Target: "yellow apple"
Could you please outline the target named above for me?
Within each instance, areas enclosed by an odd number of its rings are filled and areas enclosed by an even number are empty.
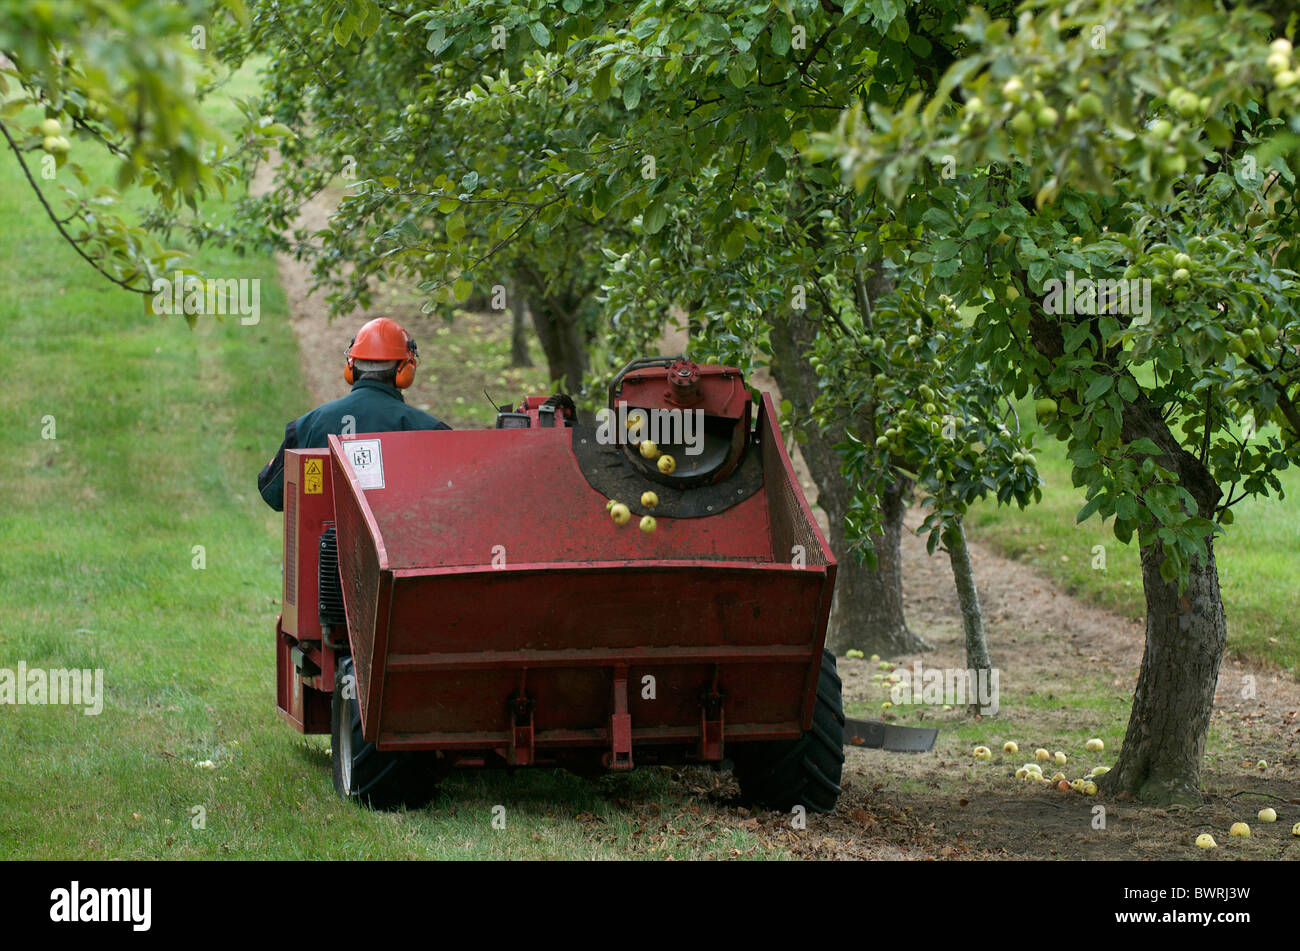
[[[657,505],[659,500],[657,494],[652,491],[645,491],[641,497],[641,505],[646,508],[653,508]]]
[[[1208,833],[1203,833],[1198,835],[1195,841],[1196,846],[1203,849],[1209,849],[1216,848],[1217,844],[1212,836]]]
[[[1271,823],[1277,821],[1277,813],[1272,807],[1267,807],[1260,810],[1257,817],[1261,822]]]
[[[657,527],[656,520],[650,514],[642,517],[639,524],[640,530],[646,534],[650,534],[656,531]]]
[[[672,473],[676,467],[675,459],[670,455],[666,454],[659,457],[658,462],[658,468],[660,472],[666,475]]]
[[[620,526],[625,524],[631,519],[631,513],[629,508],[621,502],[614,505],[610,508],[610,514],[614,522]]]
[[[1090,752],[1099,752],[1104,750],[1104,742],[1098,738],[1091,738],[1085,744],[1085,749]]]
[[[987,760],[992,758],[992,752],[988,747],[982,745],[975,747],[972,755],[979,760]]]
[[[1053,755],[1053,759],[1056,765],[1065,765],[1067,762],[1066,754],[1061,751],[1056,751]]]
[[[1007,741],[1003,746],[1003,752],[1011,754],[1019,753],[1018,745],[1013,741]]]
[[[639,450],[641,455],[648,460],[654,460],[660,456],[660,452],[657,446],[653,441],[647,439],[640,442]]]
[[[1039,748],[1035,750],[1035,760],[1039,762],[1045,762],[1051,759],[1051,754],[1045,749]]]
[[[1251,833],[1248,824],[1241,822],[1237,822],[1232,825],[1230,829],[1230,836],[1235,837],[1249,837]]]

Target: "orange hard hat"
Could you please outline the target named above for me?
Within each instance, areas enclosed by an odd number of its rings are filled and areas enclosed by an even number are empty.
[[[388,318],[377,318],[366,323],[352,340],[346,352],[345,380],[350,384],[355,382],[354,360],[393,361],[399,362],[393,385],[402,390],[411,385],[418,362],[418,352],[415,342],[401,325]]]
[[[346,352],[346,356],[353,359],[384,361],[392,360],[397,361],[404,360],[409,356],[411,337],[403,327],[395,321],[388,318],[380,317],[367,322],[357,333]]]

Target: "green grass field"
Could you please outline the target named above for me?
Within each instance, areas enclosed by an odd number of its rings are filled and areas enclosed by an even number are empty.
[[[1036,434],[1038,467],[1044,481],[1043,501],[1022,511],[985,502],[974,508],[967,520],[974,538],[990,542],[1001,551],[1036,564],[1069,592],[1129,616],[1142,617],[1145,613],[1137,548],[1117,542],[1109,523],[1095,516],[1078,525],[1075,517],[1085,500],[1082,489],[1073,487],[1064,445],[1044,435],[1034,420],[1033,401],[1026,398],[1016,408],[1025,429]],[[1280,474],[1287,498],[1248,499],[1234,507],[1235,521],[1216,542],[1216,555],[1228,624],[1228,652],[1300,674],[1300,631],[1294,623],[1294,598],[1300,584],[1300,471],[1290,470]],[[1097,545],[1104,546],[1105,569],[1093,567]]]
[[[0,393],[0,414],[12,424],[6,452],[1,455],[0,668],[103,668],[105,709],[96,717],[73,707],[0,705],[0,858],[604,858],[646,854],[704,857],[743,852],[777,856],[744,831],[705,827],[705,816],[684,816],[656,853],[631,812],[611,803],[612,796],[681,807],[687,794],[664,770],[651,770],[593,783],[549,772],[453,778],[446,797],[422,812],[375,814],[337,800],[330,785],[328,739],[296,735],[274,712],[274,633],[280,587],[280,522],[256,493],[255,477],[303,399],[296,347],[272,264],[205,250],[196,261],[209,276],[260,278],[262,315],[256,327],[202,317],[197,326],[145,316],[140,300],[94,274],[49,225],[10,154],[0,161],[0,204],[8,210],[0,257],[0,333],[13,374]],[[505,805],[505,829],[493,828],[492,807]],[[195,568],[195,546],[203,546],[205,568]],[[42,438],[50,416],[57,438]]]

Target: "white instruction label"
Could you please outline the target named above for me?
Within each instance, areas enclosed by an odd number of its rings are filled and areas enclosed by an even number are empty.
[[[351,440],[342,442],[342,447],[357,476],[361,489],[377,489],[385,487],[383,468],[381,442],[378,438],[377,439]]]

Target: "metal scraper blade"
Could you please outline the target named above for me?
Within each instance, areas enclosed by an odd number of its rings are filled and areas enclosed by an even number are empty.
[[[932,749],[938,734],[937,728],[919,728],[893,725],[882,721],[845,718],[845,747],[857,747],[881,749],[893,752],[927,752]]]

